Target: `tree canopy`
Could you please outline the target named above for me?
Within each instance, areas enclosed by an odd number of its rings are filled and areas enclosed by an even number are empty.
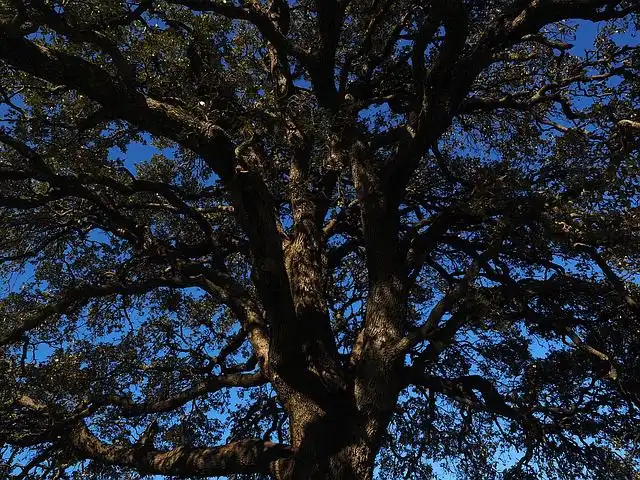
[[[0,387],[0,477],[18,479],[246,478],[360,480],[375,478],[554,479],[635,479],[640,467],[640,52],[637,40],[640,4],[629,0],[0,0]]]

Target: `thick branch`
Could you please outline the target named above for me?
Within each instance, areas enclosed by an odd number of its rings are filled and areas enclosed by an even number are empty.
[[[117,446],[104,443],[91,433],[84,423],[79,423],[69,434],[68,438],[74,449],[82,456],[109,464],[133,469],[150,474],[206,477],[246,473],[268,473],[275,470],[277,460],[289,458],[293,453],[290,447],[260,440],[242,440],[218,447],[189,449],[183,446],[169,451],[150,450],[133,446]]]
[[[81,92],[122,118],[153,134],[169,138],[202,155],[212,159],[212,166],[220,176],[228,176],[233,172],[234,146],[220,127],[197,119],[189,113],[176,106],[163,103],[131,90],[100,67],[81,58],[40,45],[10,33],[5,25],[0,25],[0,57],[13,67],[53,83],[66,85]]]

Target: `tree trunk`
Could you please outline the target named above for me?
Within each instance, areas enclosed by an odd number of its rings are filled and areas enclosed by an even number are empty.
[[[327,306],[326,277],[322,225],[325,212],[310,189],[307,151],[302,148],[294,158],[290,173],[291,197],[294,228],[284,239],[282,252],[288,285],[279,297],[291,296],[294,314],[271,319],[272,331],[268,368],[272,383],[289,418],[291,443],[296,452],[291,460],[281,462],[273,476],[279,480],[368,480],[372,478],[374,461],[399,393],[402,359],[389,356],[392,347],[405,334],[406,296],[402,279],[406,273],[404,255],[398,245],[399,218],[396,203],[389,202],[364,153],[354,169],[357,190],[363,205],[363,222],[366,237],[369,288],[364,326],[347,363],[339,354]],[[273,341],[275,322],[282,328],[278,343]]]
[[[379,447],[383,432],[388,422],[388,417],[377,419],[365,418],[356,412],[347,409],[329,414],[310,409],[308,404],[298,404],[296,409],[291,412],[292,430],[296,433],[302,425],[302,436],[293,439],[293,445],[297,450],[293,461],[287,463],[283,462],[274,476],[278,480],[368,480],[372,478],[374,461]],[[307,422],[299,421],[301,415]]]

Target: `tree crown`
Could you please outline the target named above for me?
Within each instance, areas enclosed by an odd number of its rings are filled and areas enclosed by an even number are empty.
[[[638,469],[640,338],[639,136],[640,56],[636,40],[639,8],[635,0],[316,0],[0,0],[0,275],[7,281],[0,300],[0,474],[15,478],[133,478],[137,475],[296,479],[431,478],[444,468],[464,478],[635,478]]]

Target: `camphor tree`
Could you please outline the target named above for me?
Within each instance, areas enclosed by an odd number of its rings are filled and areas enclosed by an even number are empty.
[[[638,0],[0,0],[0,255],[3,284],[0,306],[0,439],[2,479],[129,479],[161,476],[302,479],[432,478],[450,473],[465,478],[638,479],[640,428],[640,288],[634,283],[640,270],[640,53],[636,40]]]

